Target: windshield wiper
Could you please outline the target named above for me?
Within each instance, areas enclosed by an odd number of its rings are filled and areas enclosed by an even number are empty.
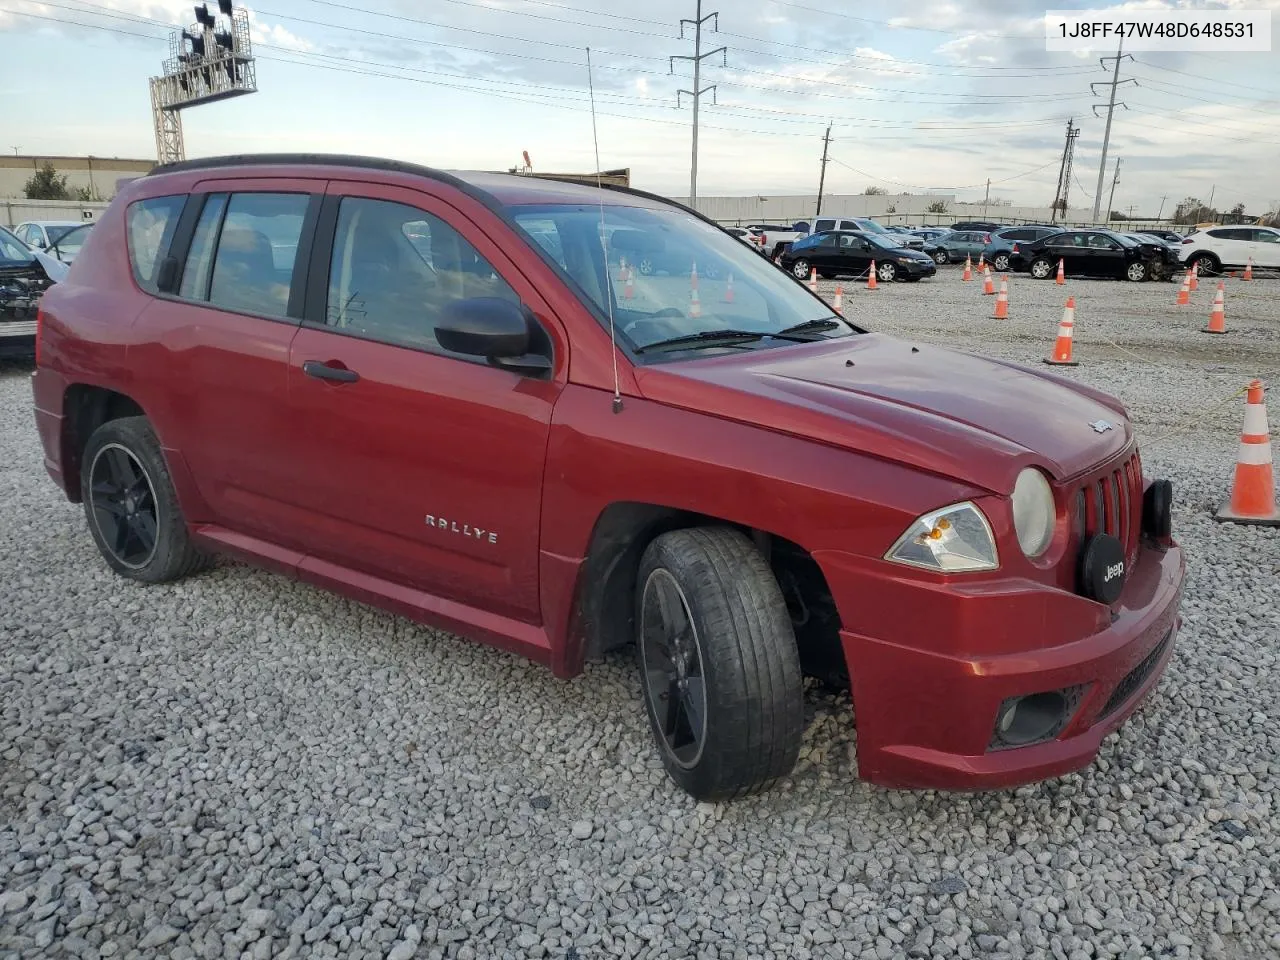
[[[637,347],[634,352],[638,354],[651,350],[665,348],[693,347],[727,345],[757,341],[771,335],[763,332],[727,329],[725,330],[712,330],[664,339]]]
[[[770,335],[779,338],[786,338],[790,335],[832,329],[841,325],[842,321],[832,318],[818,318],[799,323],[785,328]]]

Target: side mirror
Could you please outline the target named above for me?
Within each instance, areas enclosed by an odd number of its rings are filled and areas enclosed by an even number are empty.
[[[436,341],[445,349],[457,353],[484,358],[497,365],[535,375],[550,373],[551,364],[547,356],[530,352],[533,322],[526,308],[503,298],[480,297],[453,301],[444,308],[435,328]]]

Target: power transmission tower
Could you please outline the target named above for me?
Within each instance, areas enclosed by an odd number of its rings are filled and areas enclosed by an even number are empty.
[[[1058,184],[1051,214],[1051,223],[1055,222],[1060,209],[1065,222],[1068,203],[1069,189],[1072,173],[1074,152],[1076,141],[1080,134],[1080,128],[1074,126],[1074,118],[1070,118],[1068,122]]]
[[[727,48],[722,46],[708,52],[702,53],[702,34],[704,22],[714,21],[712,29],[718,32],[718,12],[702,15],[702,0],[697,0],[695,19],[684,19],[680,21],[681,39],[685,38],[684,30],[687,25],[694,29],[695,51],[693,55],[678,55],[669,57],[669,71],[674,74],[674,61],[679,60],[691,61],[693,65],[693,90],[677,90],[677,104],[679,108],[681,95],[690,95],[693,105],[692,150],[690,200],[690,206],[696,208],[697,189],[699,117],[700,97],[710,91],[715,104],[716,84],[701,87],[701,62],[717,54],[722,55],[723,61],[727,67]]]
[[[1122,160],[1117,158],[1115,164],[1114,175],[1112,180],[1107,209],[1107,221],[1110,222],[1116,186],[1119,178],[1119,171]]]
[[[1134,78],[1119,79],[1120,65],[1123,59],[1133,59],[1130,55],[1122,54],[1123,40],[1121,39],[1115,57],[1102,57],[1099,62],[1105,70],[1107,60],[1115,60],[1113,76],[1109,84],[1110,92],[1098,178],[1094,199],[1093,220],[1098,223],[1101,195],[1104,184],[1105,170],[1114,110],[1117,105],[1116,96],[1117,88],[1123,83],[1132,83],[1137,86],[1137,82]],[[1091,91],[1096,94],[1095,87],[1102,85],[1100,82],[1090,83]],[[1093,109],[1096,118],[1099,105],[1094,104]],[[1122,102],[1118,104],[1128,110],[1127,104]]]
[[[824,148],[820,170],[820,177],[815,215],[815,217],[821,215],[825,180],[825,173],[829,159],[829,148],[831,129],[830,123],[824,135]]]

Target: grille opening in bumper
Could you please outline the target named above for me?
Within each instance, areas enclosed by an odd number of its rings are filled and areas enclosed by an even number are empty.
[[[1099,720],[1104,719],[1113,713],[1126,703],[1148,678],[1173,640],[1172,628],[1156,647],[1120,681],[1099,714]]]
[[[997,712],[993,735],[987,752],[1024,747],[1045,742],[1054,738],[1068,725],[1078,709],[1088,686],[1080,685],[1062,689],[1006,698]]]

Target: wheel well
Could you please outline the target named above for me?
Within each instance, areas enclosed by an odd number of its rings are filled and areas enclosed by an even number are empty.
[[[749,536],[768,561],[787,602],[805,672],[839,684],[848,680],[839,634],[840,622],[832,594],[817,562],[798,544],[765,531],[736,524],[709,515],[640,503],[617,503],[607,508],[597,521],[581,577],[579,608],[587,658],[593,659],[635,640],[634,595],[640,560],[649,543],[666,532],[700,526],[732,526]]]
[[[144,415],[142,408],[131,398],[126,395],[103,388],[85,385],[73,385],[65,392],[63,405],[62,450],[63,474],[69,498],[75,502],[81,501],[79,479],[83,453],[93,432],[104,423],[121,418]]]

